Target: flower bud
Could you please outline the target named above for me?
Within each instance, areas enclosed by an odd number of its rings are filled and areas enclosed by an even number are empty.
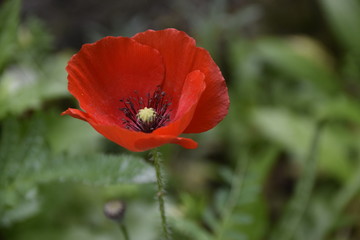
[[[126,206],[124,202],[119,200],[113,200],[104,204],[104,206],[103,210],[106,217],[114,221],[121,222],[124,216],[126,208]]]

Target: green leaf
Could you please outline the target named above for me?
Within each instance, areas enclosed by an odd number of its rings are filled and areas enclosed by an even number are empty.
[[[245,155],[241,161],[246,161],[248,162],[239,164],[238,169],[233,174],[231,182],[231,190],[228,196],[224,196],[223,192],[219,191],[215,199],[218,199],[217,210],[221,214],[221,218],[215,229],[216,233],[216,239],[221,240],[229,240],[250,239],[254,240],[263,238],[268,222],[268,216],[266,206],[261,191],[261,187],[264,183],[266,177],[278,153],[277,148],[269,147],[259,153],[253,155],[251,160],[245,160],[250,157]]]
[[[99,153],[94,153],[90,155],[84,155],[54,154],[49,148],[44,137],[46,130],[45,122],[41,114],[37,116],[25,122],[25,123],[13,118],[6,119],[3,125],[0,146],[0,191],[2,194],[0,201],[0,223],[9,225],[12,221],[19,220],[19,216],[10,217],[12,212],[21,207],[26,198],[25,192],[35,188],[38,184],[54,181],[74,181],[86,184],[106,186],[115,184],[134,183],[146,183],[155,181],[154,171],[152,167],[140,158],[129,155],[107,155]]]
[[[256,127],[266,138],[279,144],[283,147],[300,163],[305,159],[313,127],[315,124],[315,119],[299,116],[283,109],[271,108],[259,108],[253,112],[253,120]],[[319,159],[320,169],[342,180],[347,178],[352,169],[349,159],[348,150],[349,142],[345,130],[334,129],[330,126],[324,130],[319,148]]]
[[[360,5],[359,1],[355,0],[321,0],[320,2],[326,17],[328,18],[328,21],[336,34],[338,38],[349,51],[353,51],[360,57]]]
[[[241,95],[241,101],[233,102],[232,101],[232,105],[235,104],[249,105],[255,103],[260,100],[262,95],[261,88],[258,87],[263,84],[261,81],[264,77],[263,68],[263,59],[255,48],[255,43],[242,39],[241,40],[233,41],[230,45],[229,54],[228,52],[230,58],[229,62],[232,73],[236,84],[234,84],[233,89],[235,89],[237,93],[236,95],[232,96],[232,99],[236,98]]]
[[[3,129],[2,140],[0,144],[0,150],[3,154],[0,156],[1,168],[0,184],[8,183],[35,182],[33,183],[46,182],[57,180],[73,180],[93,184],[108,185],[120,183],[144,183],[154,181],[154,175],[152,167],[138,157],[130,155],[107,155],[99,153],[95,153],[90,155],[76,156],[70,156],[67,154],[53,154],[49,149],[43,137],[44,123],[41,118],[37,117],[29,121],[25,127],[19,122],[13,119],[9,119],[5,121]],[[6,138],[10,135],[14,137]]]
[[[284,73],[289,75],[293,78],[300,80],[306,80],[316,85],[321,89],[333,92],[339,88],[336,76],[332,70],[332,61],[320,44],[317,43],[310,39],[303,37],[295,37],[287,39],[267,38],[261,40],[256,43],[256,47],[261,55],[270,65],[275,67]]]
[[[272,232],[270,239],[279,240],[290,240],[294,238],[295,233],[299,228],[300,223],[304,222],[304,214],[307,208],[309,200],[310,200],[314,186],[317,172],[317,162],[318,158],[317,155],[320,138],[322,131],[324,127],[324,121],[319,121],[315,127],[313,137],[309,145],[309,150],[307,155],[305,161],[303,172],[297,182],[294,193],[291,199],[288,203],[287,207],[283,213],[281,218],[279,222]]]
[[[1,215],[0,220],[0,225],[9,226],[12,222],[17,222],[30,217],[34,215],[40,211],[40,202],[38,197],[36,188],[31,188],[29,189],[25,188],[19,189],[15,189],[11,188],[6,190],[0,190],[0,195],[4,198],[0,202],[0,211]],[[20,196],[20,191],[23,193]]]
[[[45,117],[47,129],[45,136],[48,142],[51,149],[54,153],[58,153],[66,151],[69,155],[92,154],[98,151],[100,147],[99,140],[101,140],[103,137],[91,127],[91,125],[84,121],[80,121],[77,119],[72,118],[68,116],[60,116],[60,111],[55,110],[53,111],[48,111]],[[78,144],[74,144],[75,141]]]
[[[208,240],[211,239],[211,235],[195,222],[185,218],[176,217],[178,218],[170,218],[171,224],[174,229],[178,231],[182,234],[188,237],[188,239],[204,240]]]
[[[53,52],[54,42],[54,38],[50,32],[45,22],[38,18],[30,15],[26,17],[25,21],[23,21],[19,29],[18,37],[19,47],[18,52],[16,55],[16,60],[22,63],[26,63],[35,67],[42,66],[48,55]]]
[[[353,204],[357,202],[360,191],[360,172],[359,155],[352,160],[357,163],[353,167],[354,171],[341,188],[336,188],[329,192],[324,193],[323,189],[317,189],[321,191],[314,192],[307,211],[306,214],[306,221],[303,221],[295,239],[300,240],[306,239],[311,240],[325,239],[336,231],[341,231],[342,229],[350,227],[359,221],[355,218],[344,224],[338,225],[345,219],[349,219],[351,215],[357,215],[356,210],[351,213],[348,210]]]
[[[356,124],[360,124],[360,104],[352,99],[348,97],[344,96],[340,96],[336,97],[333,97],[323,102],[319,102],[315,105],[317,109],[317,112],[319,116],[325,119],[333,119],[345,121],[350,122]]]
[[[17,45],[17,30],[19,23],[20,3],[22,2],[19,0],[7,0],[1,5],[0,10],[0,73],[4,67],[7,62],[12,56]]]
[[[36,69],[26,65],[20,65],[8,68],[0,78],[0,119],[9,114],[17,115],[28,109],[38,109],[45,100],[50,100],[69,95],[69,94],[66,88],[66,74],[65,67],[69,57],[67,54],[59,54],[48,59],[46,63],[44,63],[41,69]]]

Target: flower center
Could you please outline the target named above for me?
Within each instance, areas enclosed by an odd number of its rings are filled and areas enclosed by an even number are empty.
[[[170,120],[170,115],[171,109],[168,107],[172,104],[167,97],[165,92],[161,90],[159,85],[152,95],[149,92],[146,97],[147,98],[140,97],[136,91],[134,92],[135,96],[129,97],[125,99],[120,100],[124,105],[124,107],[119,109],[125,114],[126,118],[122,119],[124,127],[128,129],[135,131],[139,131],[147,133],[151,133],[158,128],[165,126]]]
[[[153,108],[149,108],[145,107],[145,108],[139,110],[136,116],[137,116],[138,120],[144,123],[148,124],[154,121],[156,117],[156,113],[154,109]]]

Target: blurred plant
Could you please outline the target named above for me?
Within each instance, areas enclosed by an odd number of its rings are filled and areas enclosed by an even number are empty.
[[[30,201],[27,198],[33,199],[36,194],[36,188],[38,184],[52,182],[55,180],[80,182],[82,183],[107,186],[112,184],[125,183],[141,183],[154,182],[155,179],[150,167],[143,161],[135,157],[125,155],[121,156],[113,156],[101,154],[97,154],[78,156],[71,156],[64,154],[53,155],[47,145],[44,137],[46,129],[43,114],[39,114],[25,123],[23,123],[12,118],[6,119],[3,125],[3,130],[0,145],[0,161],[2,174],[0,178],[0,184],[2,195],[0,207],[1,215],[1,224],[8,225],[21,220],[35,213],[27,211],[38,211],[37,207],[33,207],[34,202]],[[31,204],[31,206],[26,207],[26,204]]]
[[[0,21],[2,26],[0,29],[0,73],[2,72],[6,64],[10,61],[13,56],[13,52],[16,50],[17,44],[17,33],[19,22],[20,6],[21,0],[8,0],[1,6],[0,13]]]
[[[185,27],[211,52],[227,76],[232,102],[230,113],[218,128],[193,138],[202,143],[202,147],[189,153],[183,152],[175,147],[163,147],[165,166],[170,173],[167,208],[174,239],[189,240],[273,239],[316,240],[359,239],[360,147],[360,111],[359,28],[360,5],[358,0],[319,0],[318,4],[326,21],[322,35],[269,36],[261,31],[268,26],[262,21],[262,14],[271,9],[264,9],[262,0],[235,7],[234,1],[172,1],[168,3],[175,17],[181,16]],[[0,150],[0,239],[114,239],[119,230],[100,217],[102,204],[112,199],[125,199],[127,204],[126,222],[132,239],[159,239],[159,225],[156,207],[152,203],[155,191],[150,185],[124,184],[124,182],[153,181],[153,176],[145,174],[146,178],[132,171],[128,179],[117,179],[123,168],[147,172],[148,166],[141,162],[141,154],[130,162],[129,156],[123,155],[123,160],[117,161],[118,155],[103,152],[115,152],[113,144],[101,142],[82,122],[57,117],[57,112],[70,102],[66,90],[66,74],[63,69],[70,55],[63,51],[56,53],[51,50],[52,39],[41,20],[19,21],[19,0],[7,1],[0,6],[0,116],[1,131]],[[307,188],[306,201],[298,201],[301,182],[306,181],[307,157],[316,124],[325,118],[327,125],[321,132],[317,150],[317,168],[312,191]],[[145,17],[136,22],[137,29],[146,29],[150,20]],[[100,175],[101,170],[109,174],[105,177]],[[294,202],[301,205],[294,211]],[[287,223],[292,223],[290,235]]]

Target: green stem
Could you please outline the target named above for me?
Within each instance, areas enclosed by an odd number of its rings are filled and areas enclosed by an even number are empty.
[[[159,208],[161,217],[162,228],[164,237],[165,240],[171,240],[169,228],[167,222],[165,211],[165,202],[164,195],[165,197],[164,179],[162,175],[162,164],[161,153],[159,152],[155,149],[152,149],[150,155],[151,153],[151,159],[153,162],[156,172],[158,191],[157,196],[159,204]]]
[[[218,229],[216,239],[218,240],[222,240],[223,238],[224,231],[226,227],[230,220],[232,214],[237,204],[237,202],[242,192],[249,163],[248,156],[244,154],[242,154],[240,158],[237,160],[237,164],[236,168],[235,173],[232,180],[231,189],[228,200],[226,206],[224,206],[224,211],[223,215],[222,220]]]
[[[325,122],[322,121],[317,124],[311,143],[308,155],[306,160],[304,166],[303,176],[299,180],[296,186],[294,195],[290,202],[289,207],[282,218],[280,224],[277,229],[278,231],[272,236],[271,240],[288,240],[292,239],[300,223],[308,205],[312,190],[315,181],[317,166],[317,156],[316,158],[319,142],[320,134]]]
[[[121,223],[119,223],[119,226],[122,233],[124,237],[124,240],[130,240],[128,232],[125,224]]]
[[[340,215],[344,210],[349,203],[360,191],[360,163],[357,164],[357,169],[352,173],[352,177],[348,179],[345,185],[333,198],[331,205],[331,211],[328,211],[328,216],[324,219],[322,225],[317,228],[318,232],[312,239],[324,239],[333,229],[336,225],[337,222],[340,217]]]

